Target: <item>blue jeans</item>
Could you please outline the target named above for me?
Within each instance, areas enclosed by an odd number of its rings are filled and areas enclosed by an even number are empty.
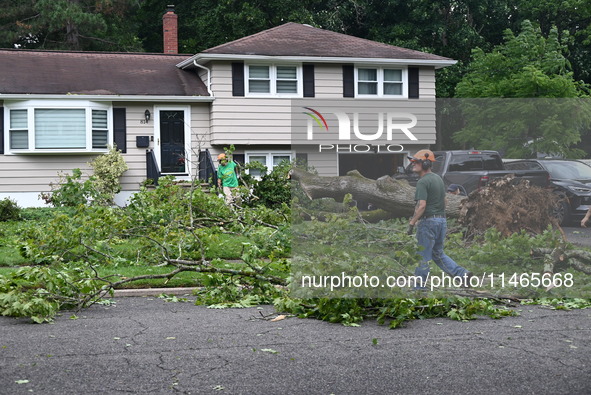
[[[415,270],[415,275],[422,277],[424,284],[430,271],[429,262],[432,259],[444,272],[453,277],[463,276],[469,271],[460,266],[448,256],[444,253],[443,248],[447,227],[446,218],[428,218],[420,221],[417,230],[417,243],[425,248],[419,252],[422,258],[422,262]]]

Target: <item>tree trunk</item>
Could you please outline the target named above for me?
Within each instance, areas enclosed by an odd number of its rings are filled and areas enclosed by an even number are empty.
[[[415,203],[414,199],[415,193],[415,187],[410,186],[406,180],[395,180],[388,176],[381,177],[377,180],[368,179],[355,170],[351,171],[345,176],[335,176],[329,177],[313,175],[300,169],[293,169],[291,175],[294,180],[298,181],[305,194],[311,199],[326,198],[332,198],[341,202],[346,194],[351,194],[354,199],[369,202],[375,207],[389,212],[398,217],[410,217],[414,212]],[[447,194],[446,212],[447,216],[457,218],[460,211],[460,203],[463,197]]]

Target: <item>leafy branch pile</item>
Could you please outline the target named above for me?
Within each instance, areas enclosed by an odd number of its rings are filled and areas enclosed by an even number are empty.
[[[61,309],[88,307],[117,288],[136,281],[151,279],[171,279],[184,271],[194,273],[200,284],[196,302],[213,308],[242,307],[274,303],[277,309],[303,317],[311,317],[355,326],[368,317],[398,328],[405,320],[436,317],[464,320],[480,315],[498,318],[515,313],[497,304],[502,298],[467,298],[463,295],[374,298],[361,296],[353,298],[342,289],[332,295],[319,295],[294,292],[294,284],[300,278],[301,258],[320,268],[328,268],[337,261],[353,270],[371,266],[390,273],[411,273],[418,260],[416,241],[405,233],[406,225],[397,219],[370,225],[363,222],[356,208],[352,207],[321,222],[314,220],[291,224],[291,207],[278,203],[271,208],[259,204],[246,207],[228,206],[216,194],[196,188],[187,190],[165,176],[154,190],[145,189],[136,194],[127,208],[81,205],[65,210],[56,210],[46,226],[21,226],[20,253],[34,266],[22,268],[0,278],[0,311],[1,315],[30,317],[36,322],[50,321]],[[533,270],[544,265],[544,259],[529,253],[536,249],[561,246],[558,234],[549,230],[533,238],[524,232],[504,238],[499,231],[491,230],[479,238],[466,243],[458,232],[449,236],[448,253],[475,272],[502,268],[501,264],[518,264],[525,270]],[[97,269],[106,266],[115,269],[125,266],[150,267],[163,266],[169,271],[130,277],[100,275]],[[244,237],[240,259],[229,260],[212,253],[224,237]],[[307,242],[310,248],[303,250],[310,255],[300,253]]]
[[[223,200],[198,188],[189,191],[174,183],[171,178],[163,178],[155,191],[144,190],[134,196],[129,206],[125,208],[79,205],[69,213],[57,212],[45,227],[32,226],[24,228],[19,245],[22,256],[37,266],[23,268],[2,278],[0,309],[3,315],[34,317],[36,321],[50,320],[60,308],[86,307],[111,290],[133,281],[158,278],[169,279],[182,272],[204,273],[203,282],[207,289],[217,290],[220,284],[244,295],[247,289],[266,289],[286,285],[288,268],[284,258],[289,252],[289,241],[284,229],[289,213],[287,206],[275,210],[260,206],[246,209],[225,206]],[[212,259],[209,250],[214,248],[223,234],[246,236],[252,242],[244,244],[240,262],[229,262],[218,258]],[[105,265],[115,267],[121,265],[164,266],[171,267],[168,273],[150,274],[128,278],[118,276],[100,277],[95,268]],[[267,297],[259,302],[269,302],[273,299]],[[29,299],[35,302],[24,303]]]

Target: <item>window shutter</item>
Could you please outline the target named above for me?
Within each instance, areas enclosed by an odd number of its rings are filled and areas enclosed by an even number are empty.
[[[355,88],[354,69],[354,65],[342,65],[343,73],[343,97],[355,97]]]
[[[245,154],[237,154],[233,153],[232,156],[233,161],[241,165],[242,167],[245,163]]]
[[[315,75],[314,64],[303,64],[303,97],[315,97]]]
[[[126,108],[113,108],[113,115],[114,143],[119,150],[123,153],[127,153],[126,146]]]
[[[408,91],[408,95],[409,99],[419,99],[419,67],[408,67],[408,82],[409,86]]]
[[[3,107],[0,107],[0,154],[4,154],[4,111]]]
[[[244,68],[244,62],[236,62],[232,64],[232,96],[244,96],[245,94]]]

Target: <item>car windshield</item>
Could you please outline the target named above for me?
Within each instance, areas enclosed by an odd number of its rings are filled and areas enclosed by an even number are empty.
[[[591,167],[581,162],[573,161],[548,161],[543,163],[553,179],[574,179],[576,180],[591,179]]]

